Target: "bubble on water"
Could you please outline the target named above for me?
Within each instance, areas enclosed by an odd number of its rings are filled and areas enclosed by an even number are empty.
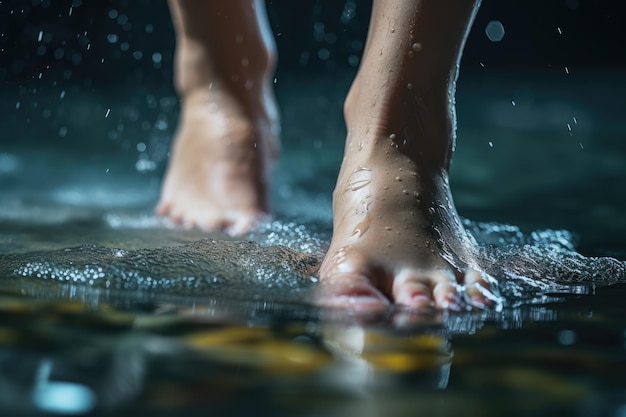
[[[492,20],[486,25],[485,32],[489,40],[493,42],[498,42],[502,40],[505,34],[505,30],[503,25],[500,21]]]

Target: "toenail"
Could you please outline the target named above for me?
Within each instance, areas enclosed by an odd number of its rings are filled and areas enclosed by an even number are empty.
[[[416,293],[411,296],[411,301],[415,303],[419,303],[430,302],[431,300],[431,298],[425,294],[423,293]]]

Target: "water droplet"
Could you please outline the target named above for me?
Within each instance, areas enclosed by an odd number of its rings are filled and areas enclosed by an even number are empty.
[[[492,20],[486,25],[485,32],[489,40],[493,42],[498,42],[502,40],[505,34],[505,30],[503,25],[500,21]]]
[[[351,191],[357,191],[367,186],[372,182],[371,171],[370,169],[362,167],[358,167],[360,168],[355,169],[352,174],[349,181],[348,186]]]
[[[515,101],[511,101],[512,106],[515,107],[516,106],[516,102]]]
[[[407,84],[407,89],[411,90],[412,88],[413,90],[413,85],[410,83]]]
[[[366,214],[362,221],[357,224],[352,234],[352,238],[357,238],[363,236],[369,228],[370,227],[372,222],[371,217],[367,214]]]
[[[108,108],[105,114],[105,118],[109,118],[108,117],[110,114],[111,110],[112,109]]]
[[[422,44],[420,43],[413,43],[411,47],[412,51],[416,52],[420,52],[423,48]]]
[[[396,135],[392,133],[392,134],[389,135],[389,139],[393,141],[395,141],[396,137]]]
[[[247,58],[243,58],[241,62],[241,65],[244,67],[248,67],[249,65],[249,59]]]
[[[398,176],[394,179],[397,181],[402,181],[401,177],[399,176]]]
[[[562,35],[562,31],[560,27],[557,27],[557,31],[559,35]]]
[[[565,69],[565,73],[568,74],[570,73],[568,67],[563,68]]]
[[[493,148],[494,145],[492,141],[489,141],[488,143],[491,148]]]
[[[344,6],[344,8],[340,19],[342,24],[347,24],[355,17],[356,13],[356,3],[353,1],[347,1]]]
[[[38,42],[41,42],[43,38],[43,31],[40,31],[38,37]]]

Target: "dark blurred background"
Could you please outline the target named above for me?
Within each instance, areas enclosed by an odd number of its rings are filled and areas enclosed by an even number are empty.
[[[581,248],[591,254],[626,254],[626,186],[624,121],[626,117],[626,35],[622,0],[484,0],[466,46],[459,85],[459,141],[452,170],[452,184],[460,213],[474,220],[510,222],[528,231],[539,228],[564,228],[582,234]],[[111,188],[137,180],[137,189],[152,188],[143,198],[149,210],[155,202],[180,108],[172,84],[172,64],[175,42],[166,0],[1,0],[0,9],[0,185],[22,192],[28,172],[34,190],[40,190],[46,176],[52,189],[65,181],[77,182],[76,162],[97,173],[71,196],[94,206],[120,198],[117,191],[99,200],[90,198],[94,183],[112,182]],[[267,0],[267,9],[279,52],[275,84],[283,122],[283,149],[289,158],[281,158],[283,172],[289,172],[289,187],[328,199],[341,157],[344,129],[341,113],[343,97],[358,66],[369,21],[370,0]],[[18,171],[20,158],[33,161],[32,151],[40,152],[39,164],[29,164],[29,170]],[[56,168],[54,176],[42,168]],[[58,161],[69,157],[66,167]],[[109,178],[124,169],[117,179]],[[295,209],[285,208],[293,216]]]
[[[60,81],[64,79],[83,80],[88,83],[117,82],[121,80],[147,82],[171,79],[171,65],[174,41],[166,0],[115,0],[99,1],[77,0],[5,0],[0,3],[0,82],[16,85],[37,78]],[[626,58],[625,49],[626,31],[621,12],[622,0],[484,0],[467,45],[464,58],[464,69],[487,67],[507,67],[562,71],[565,66],[574,71],[583,67],[625,66]],[[355,67],[358,63],[366,32],[371,4],[370,0],[267,0],[267,7],[280,54],[278,71],[319,71]],[[490,21],[501,22],[506,34],[500,42],[492,42],[484,32]]]

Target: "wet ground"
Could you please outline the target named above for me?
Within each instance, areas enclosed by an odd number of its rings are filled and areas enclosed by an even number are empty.
[[[232,415],[515,415],[626,416],[626,316],[623,310],[626,215],[623,132],[624,80],[609,71],[572,75],[464,73],[459,86],[459,139],[452,177],[457,206],[481,244],[484,260],[497,276],[504,301],[501,308],[469,313],[410,312],[395,309],[372,317],[318,309],[309,304],[315,281],[307,271],[322,257],[331,233],[330,196],[342,151],[341,98],[347,89],[349,74],[327,79],[278,78],[276,86],[283,114],[283,160],[277,169],[272,199],[277,218],[241,241],[177,229],[152,214],[178,107],[170,89],[151,91],[72,90],[71,86],[26,87],[1,93],[3,142],[0,151],[0,413],[4,415],[73,414]]]

